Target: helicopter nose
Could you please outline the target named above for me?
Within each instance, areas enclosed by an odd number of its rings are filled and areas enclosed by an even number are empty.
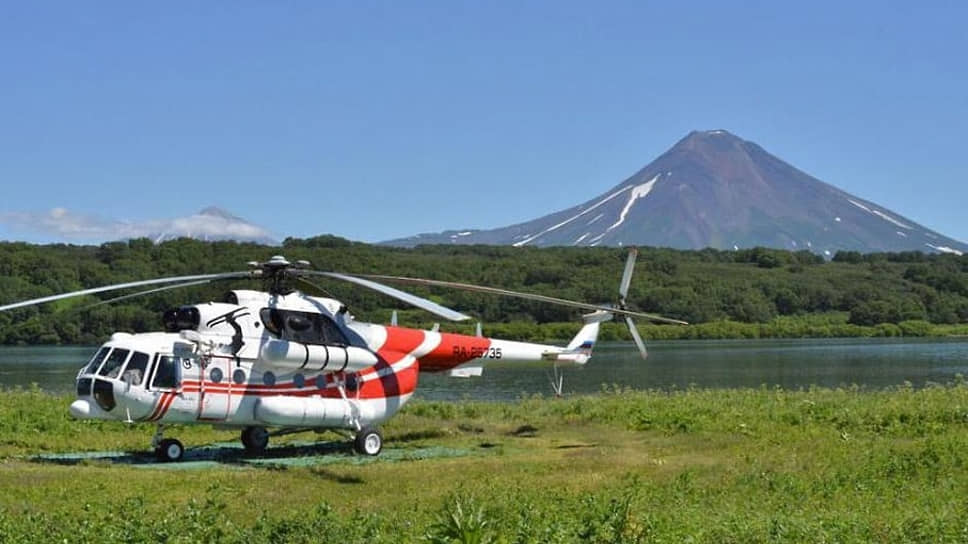
[[[78,419],[86,419],[91,417],[92,409],[90,402],[84,399],[75,400],[70,406],[69,409],[72,416]]]

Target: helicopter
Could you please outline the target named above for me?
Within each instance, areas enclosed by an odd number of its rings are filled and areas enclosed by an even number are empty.
[[[217,428],[238,430],[245,453],[257,455],[267,450],[269,437],[304,431],[337,431],[351,440],[354,452],[372,457],[381,454],[384,440],[379,425],[397,413],[415,393],[420,372],[441,372],[456,377],[480,376],[486,362],[503,361],[584,365],[591,357],[601,323],[622,316],[643,358],[648,353],[632,317],[684,325],[684,321],[629,310],[625,302],[638,252],[630,250],[619,288],[619,303],[612,305],[591,304],[485,286],[429,279],[369,274],[348,274],[311,269],[310,263],[274,256],[264,262],[250,262],[246,271],[150,279],[64,293],[0,306],[3,311],[79,296],[153,286],[148,290],[105,300],[101,304],[161,291],[225,280],[256,279],[263,281],[263,290],[232,289],[221,301],[179,306],[163,312],[164,331],[138,333],[114,332],[76,375],[76,396],[69,409],[74,418],[155,423],[156,430],[150,444],[159,462],[181,461],[186,447],[177,439],[164,436],[165,427],[172,424],[210,424]],[[396,326],[359,322],[338,299],[309,295],[291,287],[296,282],[320,289],[310,278],[328,278],[370,289],[449,320],[464,321],[472,317],[385,284],[392,283],[451,288],[519,298],[586,309],[581,329],[566,346],[557,346],[484,337],[479,330],[475,336]]]

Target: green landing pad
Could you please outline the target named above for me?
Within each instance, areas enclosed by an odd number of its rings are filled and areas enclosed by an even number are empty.
[[[184,470],[218,468],[230,468],[234,469],[306,467],[338,464],[355,465],[379,462],[402,462],[428,459],[461,457],[471,455],[480,455],[482,451],[441,447],[405,448],[386,448],[377,456],[356,455],[346,442],[294,442],[268,448],[262,455],[247,454],[240,445],[233,443],[219,443],[186,449],[182,460],[178,462],[159,462],[153,453],[145,451],[131,452],[110,451],[59,453],[44,454],[28,457],[32,462],[68,465],[116,465],[140,468],[170,470]]]

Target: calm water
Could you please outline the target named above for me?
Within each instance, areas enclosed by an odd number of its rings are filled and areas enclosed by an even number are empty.
[[[831,387],[854,384],[870,388],[881,388],[909,382],[919,387],[929,382],[948,383],[959,373],[968,376],[968,339],[936,340],[828,339],[824,340],[762,340],[653,342],[649,344],[650,357],[643,362],[631,344],[603,344],[598,346],[590,363],[584,367],[563,367],[565,393],[600,391],[602,384],[620,384],[639,389],[656,388],[660,389],[685,388],[691,385],[706,388],[778,386],[793,389],[814,385]],[[483,377],[462,379],[423,374],[420,379],[419,397],[431,399],[462,399],[505,400],[538,393],[550,395],[549,366],[542,364],[517,365],[506,363],[486,367]],[[0,387],[27,386],[35,381],[42,389],[58,392],[71,392],[76,372],[94,352],[94,347],[0,347]]]

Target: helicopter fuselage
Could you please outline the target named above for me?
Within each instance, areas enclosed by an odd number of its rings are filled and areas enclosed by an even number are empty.
[[[232,291],[227,302],[192,305],[165,312],[166,332],[113,335],[77,375],[77,398],[70,408],[74,417],[162,423],[207,423],[228,427],[280,427],[354,430],[378,424],[395,414],[411,398],[417,386],[419,372],[449,372],[457,376],[479,374],[482,363],[492,360],[586,362],[598,333],[598,321],[587,324],[567,348],[355,321],[337,300],[300,294],[274,295],[256,291]]]

